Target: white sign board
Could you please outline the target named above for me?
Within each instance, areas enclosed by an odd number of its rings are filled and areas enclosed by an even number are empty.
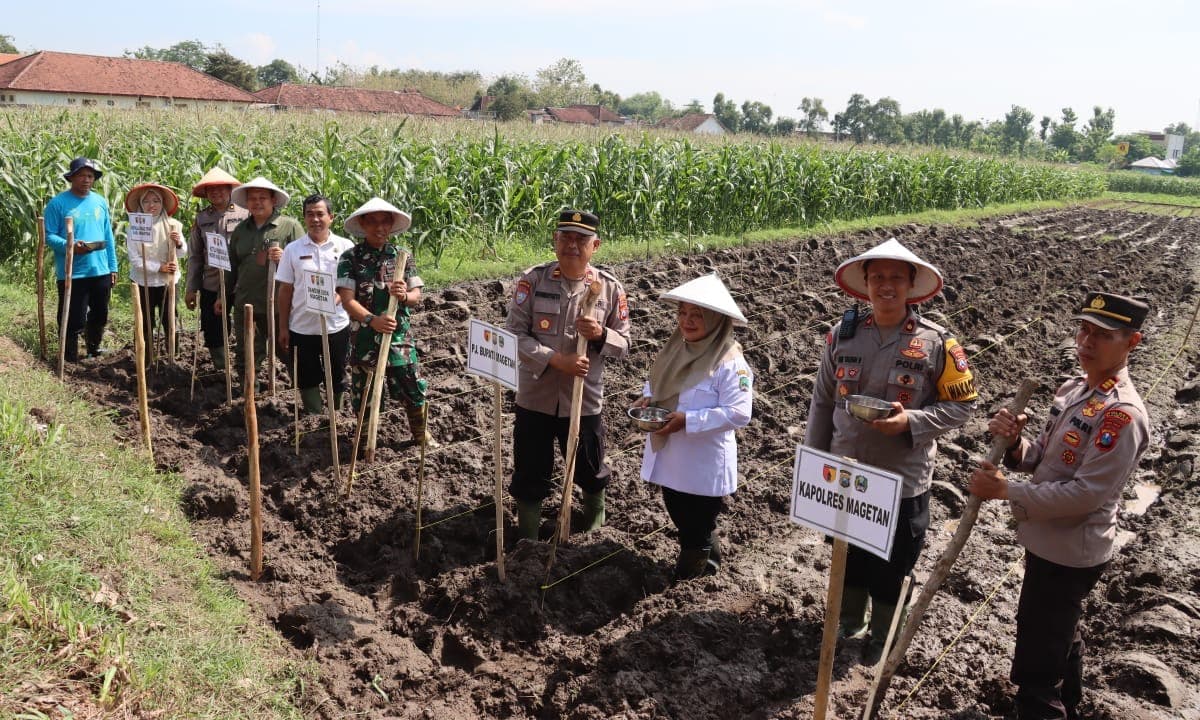
[[[305,305],[308,310],[328,316],[336,314],[335,290],[333,274],[313,271],[303,271],[305,278]]]
[[[149,243],[153,242],[153,232],[154,216],[147,213],[131,213],[128,213],[128,227],[127,234],[129,243]]]
[[[225,271],[231,271],[231,265],[229,257],[227,240],[222,235],[215,233],[206,233],[206,239],[207,265]]]
[[[890,558],[902,488],[902,478],[894,473],[800,445],[797,449],[794,471],[790,515],[792,522],[841,539],[886,560]]]
[[[1179,161],[1183,155],[1185,136],[1173,134],[1166,135],[1167,143],[1167,151],[1164,159]]]
[[[514,391],[518,389],[518,358],[517,339],[514,334],[481,321],[470,319],[467,372],[501,384]]]

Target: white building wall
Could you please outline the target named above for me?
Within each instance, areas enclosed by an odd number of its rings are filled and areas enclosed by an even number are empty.
[[[81,93],[59,93],[4,89],[0,89],[0,105],[21,105],[67,107],[117,108],[122,109],[144,108],[157,109],[173,108],[178,109],[245,109],[249,103],[179,98],[139,97],[116,95],[100,95]]]
[[[694,130],[694,134],[715,135],[724,135],[726,131],[714,117],[709,117]]]

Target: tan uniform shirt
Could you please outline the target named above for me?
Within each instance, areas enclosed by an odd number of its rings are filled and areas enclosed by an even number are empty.
[[[189,234],[189,256],[186,291],[193,292],[202,288],[215,293],[219,289],[219,269],[207,265],[206,233],[220,234],[228,240],[236,226],[249,216],[248,210],[231,203],[225,210],[219,210],[210,206],[199,211]]]
[[[569,354],[576,351],[575,321],[579,314],[579,307],[592,280],[599,280],[604,288],[592,314],[607,330],[603,339],[588,343],[589,371],[585,379],[581,415],[595,415],[601,411],[603,391],[602,372],[607,358],[620,359],[628,352],[630,324],[627,298],[619,281],[607,271],[588,266],[584,280],[572,282],[563,277],[555,261],[528,269],[517,282],[509,304],[505,327],[518,337],[519,369],[517,404],[522,408],[560,417],[570,416],[571,396],[574,377],[548,366],[549,360],[556,351]]]
[[[1065,382],[1056,392],[1046,425],[1035,441],[1022,438],[1020,445],[1006,456],[1005,465],[1033,473],[1031,481],[1009,483],[1009,507],[1018,524],[1017,540],[1033,554],[1060,565],[1083,568],[1101,564],[1112,558],[1119,501],[1125,484],[1149,442],[1148,414],[1124,367],[1115,376],[1092,390],[1082,376]]]
[[[907,319],[887,337],[882,336],[871,316],[859,321],[854,338],[838,339],[841,322],[830,331],[821,359],[809,409],[805,445],[898,473],[903,477],[902,497],[909,498],[925,493],[931,485],[937,437],[964,424],[975,408],[977,395],[964,351],[946,330],[910,310]],[[909,418],[909,431],[889,437],[850,415],[839,402],[854,393],[902,403]]]

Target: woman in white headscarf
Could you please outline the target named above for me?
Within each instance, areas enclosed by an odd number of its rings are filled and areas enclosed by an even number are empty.
[[[752,415],[753,375],[732,335],[734,326],[745,326],[746,320],[716,273],[692,280],[661,296],[663,300],[678,304],[676,329],[654,360],[639,406],[652,405],[670,410],[665,427],[647,436],[641,473],[642,479],[661,486],[666,509],[679,533],[680,551],[675,570],[675,579],[682,580],[716,572],[721,559],[715,524],[725,497],[737,490],[737,445],[734,431],[748,424]]]
[[[174,329],[174,307],[165,307],[168,286],[173,289],[181,277],[177,260],[187,254],[187,244],[183,241],[182,224],[172,217],[177,211],[179,204],[178,197],[170,188],[154,183],[142,183],[131,189],[125,198],[125,209],[131,213],[138,212],[153,215],[152,241],[148,243],[128,242],[131,281],[143,288],[144,326],[148,347],[156,323],[161,325],[165,333]]]

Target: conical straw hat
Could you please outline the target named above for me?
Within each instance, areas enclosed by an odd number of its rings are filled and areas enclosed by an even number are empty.
[[[660,299],[669,301],[690,303],[714,311],[732,318],[734,326],[745,326],[748,322],[718,275],[714,272],[689,281],[661,295]]]
[[[411,225],[412,220],[410,215],[400,210],[379,197],[373,197],[348,217],[344,223],[344,227],[346,232],[356,237],[364,237],[365,233],[359,222],[359,218],[364,215],[375,212],[386,212],[393,215],[393,224],[388,234],[402,233],[407,230]]]
[[[192,193],[192,197],[202,198],[206,198],[206,192],[209,187],[225,185],[235,188],[241,184],[235,177],[218,167],[212,167],[200,180],[193,188]]]
[[[861,300],[869,300],[863,265],[871,260],[896,260],[908,263],[916,268],[916,274],[907,299],[910,304],[923,302],[937,295],[943,286],[943,280],[940,272],[936,267],[920,258],[894,238],[892,238],[868,251],[842,263],[835,272],[835,282],[851,296]]]
[[[290,196],[285,192],[263,177],[259,176],[249,182],[236,187],[231,194],[231,200],[236,204],[246,208],[246,193],[248,189],[258,188],[270,190],[274,195],[274,207],[278,210],[286,206],[290,200]]]
[[[127,194],[124,205],[127,212],[141,212],[141,197],[147,190],[154,189],[159,192],[163,202],[163,208],[167,215],[172,216],[176,213],[179,203],[177,194],[168,187],[155,183],[143,183],[133,187]]]

